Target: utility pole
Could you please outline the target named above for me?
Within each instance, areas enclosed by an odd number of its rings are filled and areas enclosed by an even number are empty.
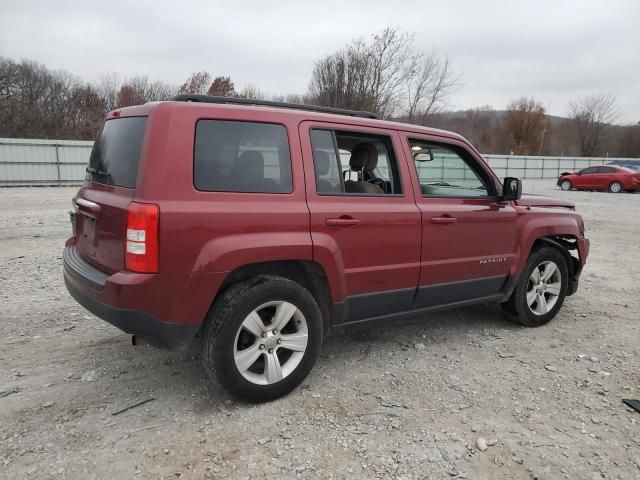
[[[541,140],[539,148],[538,156],[541,156],[541,151],[542,151],[545,134],[547,126],[549,113],[551,102],[549,99],[548,108],[545,115],[545,120],[541,137]]]

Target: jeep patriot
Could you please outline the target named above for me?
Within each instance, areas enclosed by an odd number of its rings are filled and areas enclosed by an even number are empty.
[[[439,310],[487,302],[500,302],[509,318],[527,327],[542,326],[556,316],[566,297],[574,294],[589,250],[582,219],[570,201],[523,194],[517,178],[498,179],[471,143],[455,133],[380,120],[370,113],[293,104],[180,94],[176,99],[110,111],[93,147],[84,183],[73,200],[73,235],[67,240],[63,256],[65,285],[73,298],[96,316],[157,347],[176,350],[199,338],[205,371],[233,395],[252,401],[267,401],[288,393],[303,381],[318,358],[323,338],[333,329],[375,319],[389,323]]]

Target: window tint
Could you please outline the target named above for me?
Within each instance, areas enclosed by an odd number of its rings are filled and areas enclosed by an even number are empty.
[[[311,130],[311,136],[316,182],[316,189],[318,193],[334,193],[342,191],[341,174],[336,155],[332,132],[327,130]]]
[[[130,188],[135,188],[137,173],[147,117],[124,117],[106,121],[93,146],[87,170],[87,179],[99,183]]]
[[[292,189],[291,163],[287,133],[284,126],[275,124],[214,120],[199,120],[196,129],[194,167],[194,182],[197,189],[207,191],[270,193],[290,193]]]
[[[409,143],[423,196],[462,197],[477,197],[488,196],[489,192],[486,183],[468,162],[465,158],[467,156],[460,150],[417,140],[410,140]]]
[[[598,168],[600,167],[590,167],[583,169],[578,173],[583,174],[593,174],[598,173]]]
[[[617,170],[611,167],[599,167],[598,172],[599,173],[604,174],[608,174],[617,173]]]
[[[396,162],[391,142],[388,137],[349,132],[322,130],[311,130],[311,138],[314,160],[317,192],[324,194],[360,194],[371,195],[400,194],[401,190]]]

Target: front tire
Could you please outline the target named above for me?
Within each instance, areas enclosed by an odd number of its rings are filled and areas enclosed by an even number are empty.
[[[564,255],[556,249],[551,247],[543,247],[533,252],[530,256],[516,288],[507,302],[503,306],[508,313],[511,320],[528,327],[536,327],[546,324],[554,318],[560,309],[565,299],[568,286],[568,267]]]
[[[232,286],[216,301],[206,320],[203,333],[202,350],[202,359],[205,370],[211,378],[217,380],[231,395],[240,399],[255,402],[265,402],[281,397],[296,388],[311,371],[319,355],[323,332],[323,323],[319,306],[311,294],[296,282],[278,276],[261,276]]]
[[[561,189],[564,191],[568,191],[572,189],[572,185],[571,181],[567,180],[563,180],[560,184]]]
[[[619,193],[623,192],[623,185],[620,183],[616,181],[614,182],[612,182],[609,187],[609,192],[612,193]]]

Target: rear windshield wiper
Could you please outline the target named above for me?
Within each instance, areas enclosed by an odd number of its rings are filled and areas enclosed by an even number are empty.
[[[96,174],[102,176],[109,176],[110,174],[101,170],[91,167],[86,167],[86,172],[90,173],[91,174]]]

